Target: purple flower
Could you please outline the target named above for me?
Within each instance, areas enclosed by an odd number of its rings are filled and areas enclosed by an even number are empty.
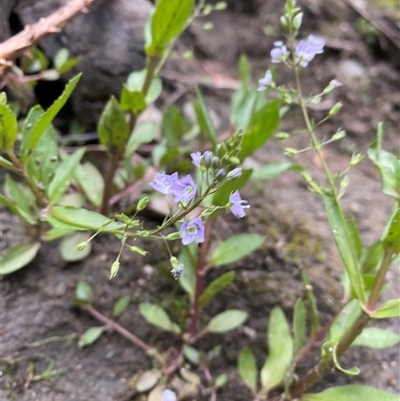
[[[165,389],[162,394],[162,398],[161,401],[177,401],[177,397],[175,393],[172,391],[168,389]]]
[[[183,245],[187,245],[193,242],[200,243],[204,242],[204,235],[205,229],[201,217],[198,217],[193,220],[188,222],[187,220],[183,222],[180,230],[182,243]]]
[[[239,168],[236,168],[229,172],[227,177],[230,178],[235,178],[239,177],[242,173],[242,168],[238,167]]]
[[[301,40],[296,47],[294,57],[295,63],[298,64],[304,68],[308,66],[309,62],[312,61],[317,54],[322,54],[325,43],[323,39],[311,35],[305,40]]]
[[[222,168],[218,170],[215,176],[217,179],[221,179],[225,178],[226,174],[226,172],[224,168]]]
[[[229,198],[230,204],[230,208],[231,212],[238,218],[243,218],[246,214],[244,210],[250,208],[250,206],[246,200],[242,200],[241,198],[238,190],[237,190],[231,194]]]
[[[171,271],[171,273],[174,278],[174,279],[178,279],[180,276],[184,268],[184,267],[183,263],[180,263],[178,259],[175,257],[171,257],[170,260],[170,262],[173,268]]]
[[[178,173],[176,172],[171,175],[169,175],[164,172],[157,174],[152,182],[148,184],[156,190],[166,195],[171,193],[171,188],[174,183],[178,180]]]
[[[200,167],[200,163],[202,156],[200,152],[198,151],[196,152],[190,154],[190,155],[192,159],[192,163],[197,167]]]
[[[275,41],[274,44],[275,48],[272,49],[270,53],[271,57],[271,62],[274,63],[279,63],[286,60],[289,54],[289,52],[286,45],[284,45],[282,41]]]
[[[261,79],[257,82],[259,82],[259,86],[257,90],[260,91],[264,90],[271,84],[272,80],[272,74],[270,70],[267,70],[265,75],[264,78]]]
[[[205,151],[203,155],[198,151],[197,152],[191,153],[192,162],[196,167],[200,167],[201,166],[201,162],[203,159],[205,167],[206,166],[209,166],[210,163],[213,155],[211,151]]]
[[[197,189],[196,185],[193,180],[193,179],[189,174],[181,179],[175,181],[172,185],[170,189],[170,193],[174,196],[174,203],[189,202],[195,197]]]

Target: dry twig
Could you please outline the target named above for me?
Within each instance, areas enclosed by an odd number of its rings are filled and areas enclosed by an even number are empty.
[[[24,30],[8,39],[0,44],[0,74],[4,74],[5,70],[11,66],[13,60],[22,54],[33,45],[52,33],[58,32],[72,19],[80,12],[88,12],[87,7],[95,0],[70,0],[67,4],[48,16],[49,17],[42,18],[36,23],[32,25],[26,25]]]

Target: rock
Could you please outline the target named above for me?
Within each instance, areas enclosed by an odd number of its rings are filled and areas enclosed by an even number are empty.
[[[145,63],[143,31],[144,25],[151,14],[152,6],[148,0],[97,0],[91,5],[88,13],[83,13],[78,15],[64,27],[60,33],[50,35],[41,42],[40,46],[48,57],[53,58],[60,48],[67,48],[72,56],[81,56],[82,60],[76,68],[63,77],[66,81],[79,71],[83,73],[81,80],[72,97],[74,115],[88,128],[95,126],[99,116],[106,102],[112,94],[118,96],[123,83],[130,72],[142,69]],[[23,26],[37,22],[40,18],[45,17],[67,3],[67,0],[20,0],[12,11],[18,16]],[[6,0],[6,6],[13,4],[10,0]]]

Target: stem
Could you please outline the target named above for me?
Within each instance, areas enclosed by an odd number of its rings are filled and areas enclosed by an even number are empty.
[[[300,350],[295,359],[294,358],[294,363],[297,365],[308,353],[315,344],[316,343],[323,340],[323,339],[328,332],[332,324],[336,318],[347,304],[346,302],[335,315],[331,317],[331,318],[324,326],[320,327],[317,331]]]
[[[24,166],[13,152],[11,149],[7,154],[20,175],[22,176],[25,182],[32,192],[33,193],[38,204],[42,208],[46,208],[48,205],[48,201],[46,197],[43,193],[31,179],[27,174]]]
[[[165,363],[163,358],[156,350],[145,343],[133,334],[120,325],[114,321],[108,318],[99,312],[91,305],[87,305],[82,308],[86,311],[93,317],[100,322],[106,325],[112,329],[116,331],[125,338],[143,350],[148,354],[153,356],[161,366],[165,367]]]
[[[383,258],[370,294],[368,301],[366,305],[366,309],[368,312],[372,312],[376,309],[376,304],[379,298],[381,290],[383,286],[387,270],[389,269],[392,260],[393,252],[389,251],[385,251]]]
[[[115,174],[123,154],[121,151],[117,153],[112,155],[108,171],[105,178],[105,182],[103,194],[102,203],[100,211],[103,215],[107,215],[109,207],[109,200],[112,194],[113,190],[113,183]]]
[[[206,222],[205,227],[205,241],[201,245],[200,250],[200,254],[197,266],[196,273],[196,284],[195,295],[194,299],[192,303],[191,313],[191,317],[188,330],[189,336],[189,341],[193,342],[195,336],[198,323],[199,314],[200,306],[199,301],[202,294],[204,290],[204,276],[205,278],[207,264],[206,263],[206,258],[208,250],[213,219],[209,218]]]
[[[142,89],[142,93],[143,93],[145,97],[147,94],[153,79],[157,74],[156,71],[158,60],[156,57],[150,57],[146,75]]]
[[[100,210],[103,215],[107,215],[109,207],[110,201],[113,191],[113,183],[116,171],[120,162],[124,156],[124,148],[118,152],[112,155],[110,165],[105,178],[105,184],[103,194],[102,204]],[[152,81],[155,75],[155,71],[157,63],[157,59],[151,56],[147,70],[146,76],[143,85],[142,92],[145,97],[149,89]],[[131,136],[136,125],[137,117],[134,113],[130,113],[129,118],[129,132]]]
[[[297,399],[306,391],[316,383],[328,372],[335,368],[332,356],[329,360],[321,360],[315,367],[310,370],[304,378],[294,385],[290,391],[290,395],[291,399]],[[336,349],[336,355],[338,359],[342,356],[356,338],[361,332],[371,318],[367,314],[363,313],[357,320],[346,335],[342,339],[339,343]]]

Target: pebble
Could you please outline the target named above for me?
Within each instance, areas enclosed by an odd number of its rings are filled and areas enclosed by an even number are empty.
[[[363,77],[364,76],[366,72],[364,67],[361,63],[354,59],[347,59],[339,61],[338,66],[339,73],[340,75],[340,79],[347,80],[359,79]]]

